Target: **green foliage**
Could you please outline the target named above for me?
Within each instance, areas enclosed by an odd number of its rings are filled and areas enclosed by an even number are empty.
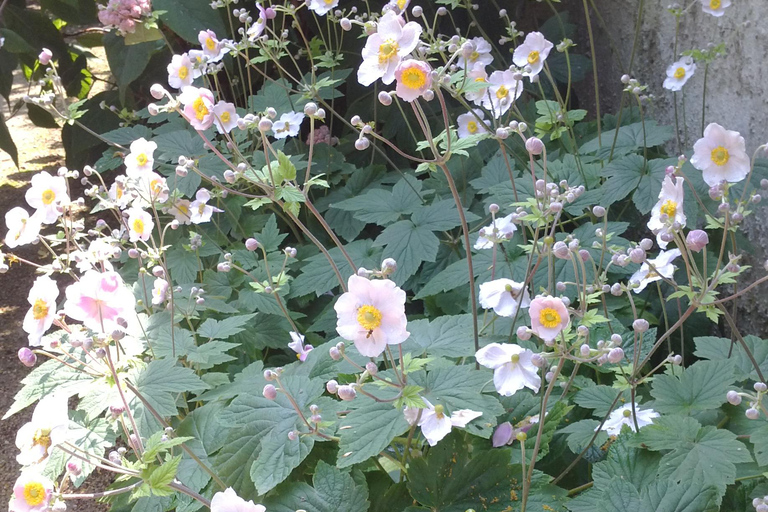
[[[717,408],[726,402],[725,397],[730,385],[734,382],[733,367],[731,361],[700,361],[685,369],[679,377],[667,374],[663,375],[657,375],[653,383],[651,393],[655,399],[654,408],[660,412],[672,414],[689,415],[699,412]]]

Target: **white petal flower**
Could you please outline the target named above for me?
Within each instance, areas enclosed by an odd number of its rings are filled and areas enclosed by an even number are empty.
[[[395,71],[401,60],[415,49],[418,43],[422,30],[421,26],[414,22],[402,23],[402,18],[390,9],[378,20],[377,32],[369,36],[362,51],[363,61],[358,70],[358,82],[367,87],[380,78],[387,85],[392,83],[395,79]]]
[[[685,84],[694,73],[696,69],[696,65],[691,57],[685,57],[684,58],[672,64],[667,68],[666,75],[667,76],[663,83],[663,87],[671,91],[680,91]]]
[[[176,220],[182,224],[188,225],[191,224],[191,202],[186,199],[180,199],[175,202],[173,206],[168,209],[168,213],[174,216],[175,220]]]
[[[229,133],[232,129],[236,127],[239,116],[236,111],[235,105],[232,103],[219,101],[214,107],[214,117],[215,115],[214,123],[219,133]]]
[[[209,192],[206,188],[201,188],[196,193],[196,200],[189,204],[189,221],[194,224],[199,224],[209,222],[214,212],[224,212],[220,209],[207,204],[211,197]],[[178,204],[176,206],[178,209]]]
[[[152,297],[152,305],[159,305],[164,303],[166,299],[167,292],[170,287],[169,283],[164,279],[160,278],[156,278],[153,284]]]
[[[514,78],[515,73],[509,69],[505,71],[494,71],[488,79],[489,86],[482,100],[482,105],[493,114],[494,118],[498,119],[506,113],[517,99],[522,95],[523,89],[523,82]]]
[[[479,300],[482,307],[486,309],[493,309],[497,315],[505,317],[514,317],[520,307],[525,308],[529,307],[531,301],[528,291],[523,288],[524,283],[516,282],[510,279],[503,278],[480,284],[479,291]]]
[[[515,49],[513,56],[513,62],[519,67],[523,69],[523,75],[530,77],[538,75],[543,68],[544,63],[554,45],[549,41],[539,32],[528,33],[523,43]]]
[[[272,130],[276,139],[281,139],[289,137],[294,137],[298,135],[302,123],[306,114],[294,112],[289,112],[281,115],[281,116],[277,121],[273,123]]]
[[[22,327],[24,331],[28,333],[28,341],[31,346],[40,346],[40,341],[43,335],[51,326],[56,316],[56,300],[59,294],[59,290],[55,281],[47,276],[39,276],[35,281],[28,295],[28,301],[31,306],[24,318]]]
[[[136,186],[138,196],[133,202],[133,207],[148,207],[154,203],[164,204],[169,198],[169,189],[166,178],[165,178],[154,172],[149,172],[141,175]]]
[[[611,436],[618,436],[621,432],[623,425],[629,426],[632,431],[636,432],[635,422],[633,416],[632,403],[623,406],[611,412],[610,417],[603,425],[601,430],[605,431]],[[641,410],[636,403],[635,408],[638,428],[640,428],[653,423],[653,419],[661,415],[651,409]]]
[[[493,60],[493,58],[491,54],[492,48],[491,44],[482,37],[476,37],[468,41],[474,45],[475,49],[469,56],[465,58],[464,55],[459,56],[457,63],[458,67],[464,69],[472,69],[479,65],[484,67],[491,64]]]
[[[514,223],[512,213],[501,219],[497,218],[488,226],[481,228],[479,237],[474,246],[475,249],[489,249],[493,248],[494,244],[511,239],[513,234],[517,229]]]
[[[353,274],[348,281],[348,292],[341,295],[334,306],[337,316],[336,330],[341,337],[354,343],[359,353],[367,357],[377,357],[390,345],[400,344],[408,338],[410,334],[406,329],[407,321],[405,313],[405,292],[389,279],[377,280],[370,280]]]
[[[309,0],[308,4],[308,8],[313,11],[319,16],[323,16],[333,9],[338,6],[340,0]]]
[[[480,109],[473,109],[473,111],[457,116],[457,132],[459,138],[464,138],[489,132],[486,126],[485,113]]]
[[[511,396],[518,391],[526,387],[537,393],[541,384],[541,380],[538,374],[538,370],[531,361],[533,355],[532,351],[515,344],[504,344],[492,343],[478,350],[475,356],[479,364],[494,370],[494,382],[497,392],[503,396]]]
[[[55,223],[60,215],[58,208],[61,205],[70,203],[65,178],[58,176],[52,176],[46,172],[40,172],[32,177],[31,182],[31,187],[25,192],[25,198],[28,204],[35,209],[42,223],[49,224]]]
[[[467,82],[469,86],[467,92],[464,93],[466,100],[474,102],[477,105],[482,105],[483,101],[487,94],[488,86],[488,74],[485,70],[484,66],[480,65],[475,65],[467,74]]]
[[[16,481],[13,488],[13,495],[8,503],[9,512],[48,512],[50,509],[50,503],[53,496],[54,488],[53,482],[47,478],[38,474],[36,470],[24,471]]]
[[[252,500],[246,501],[238,496],[231,487],[222,492],[217,492],[213,497],[211,501],[210,508],[210,512],[266,512],[266,508],[262,505],[258,504],[254,504]]]
[[[180,90],[184,87],[192,85],[193,79],[193,64],[187,53],[180,55],[173,55],[171,61],[167,66],[168,78],[168,83],[172,88]]]
[[[18,463],[24,466],[36,465],[47,459],[51,452],[51,448],[67,440],[69,418],[67,412],[67,396],[52,394],[45,397],[40,400],[35,408],[31,420],[18,430],[16,438],[16,445],[20,452],[16,458]]]
[[[131,203],[132,197],[131,195],[126,193],[127,189],[125,182],[126,181],[124,176],[118,176],[108,191],[108,198],[120,209],[124,209]]]
[[[40,215],[36,213],[30,217],[27,211],[20,207],[14,207],[5,214],[5,220],[8,231],[4,240],[5,245],[10,248],[28,244],[37,239],[41,226],[41,219]]]
[[[647,285],[663,278],[671,279],[674,275],[675,267],[672,261],[681,255],[680,249],[675,248],[668,251],[661,251],[655,259],[648,260],[642,264],[640,269],[631,276],[629,282],[637,285],[634,289],[635,293],[639,293],[643,291]]]
[[[129,215],[128,220],[129,239],[131,242],[135,242],[139,240],[146,241],[150,238],[154,225],[151,214],[142,209],[134,207],[128,210]]]
[[[651,217],[647,224],[648,228],[657,236],[657,243],[663,249],[667,248],[668,243],[662,239],[662,235],[672,231],[672,225],[677,222],[683,228],[686,224],[686,217],[683,209],[684,193],[684,179],[680,177],[673,178],[667,175],[663,182],[658,201],[652,210]],[[663,220],[662,215],[666,217]]]
[[[694,145],[694,153],[690,163],[696,168],[702,171],[704,181],[712,187],[723,181],[733,183],[741,181],[750,173],[750,159],[746,152],[744,138],[736,131],[727,130],[716,123],[711,123],[706,128],[703,135]]]
[[[126,167],[126,173],[129,178],[138,179],[141,175],[152,171],[154,164],[154,152],[157,148],[156,142],[148,141],[143,138],[139,138],[131,143],[130,148],[130,152],[125,158],[124,163]]]
[[[439,404],[435,406],[425,399],[423,399],[427,407],[422,410],[421,418],[418,424],[421,428],[423,434],[430,446],[434,446],[447,435],[448,435],[453,427],[463,428],[471,421],[481,416],[481,412],[474,411],[467,409],[455,411],[451,416],[447,415],[443,406]]]
[[[221,43],[218,39],[214,31],[210,30],[201,30],[198,35],[198,40],[206,57],[211,61],[218,58],[220,59],[221,49]]]
[[[397,81],[396,90],[397,96],[404,101],[411,102],[423,96],[432,86],[431,68],[427,63],[413,59],[407,59],[402,61],[395,71],[395,76]]]
[[[310,351],[312,351],[314,347],[308,344],[306,346],[304,343],[305,336],[299,333],[292,331],[288,334],[290,334],[292,341],[288,343],[288,347],[296,353],[297,357],[301,362],[305,361]]]
[[[259,13],[259,14],[253,21],[252,25],[248,29],[246,33],[248,35],[249,41],[254,42],[264,31],[266,27],[267,18],[265,9],[261,4],[257,2],[256,7]]]
[[[183,113],[190,123],[193,128],[201,131],[210,128],[214,121],[213,109],[215,103],[213,94],[210,90],[203,88],[198,88],[191,86],[182,87],[182,91],[178,99],[184,106]]]
[[[699,0],[702,6],[702,10],[706,13],[710,14],[716,17],[724,16],[725,9],[731,5],[731,0]]]

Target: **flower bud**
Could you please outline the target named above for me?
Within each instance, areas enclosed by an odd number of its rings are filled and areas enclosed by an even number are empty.
[[[175,171],[176,175],[180,177],[186,177],[188,173],[188,169],[184,166],[180,165],[175,167]]]
[[[767,389],[768,391],[768,387],[765,383],[761,382],[756,382],[753,386],[754,390],[760,393],[765,393]]]
[[[754,408],[750,407],[745,411],[745,415],[748,419],[753,420],[758,420],[760,415],[758,410]]]
[[[542,154],[545,148],[544,143],[539,138],[535,137],[531,137],[526,140],[525,145],[527,151],[532,155],[538,155]]]
[[[217,264],[217,271],[219,272],[226,273],[230,271],[231,269],[231,265],[227,262],[221,262]]]
[[[378,95],[378,99],[381,104],[385,106],[390,106],[393,100],[392,97],[390,93],[386,91],[380,91]]]
[[[44,64],[44,66],[49,64],[53,56],[52,51],[47,48],[42,48],[42,50],[38,57],[38,59],[43,66]]]
[[[357,139],[354,144],[356,149],[361,151],[365,150],[370,146],[370,142],[367,138],[363,137]]]
[[[165,88],[159,83],[156,83],[151,86],[150,91],[151,96],[156,100],[160,100],[164,97],[167,92]]]
[[[521,340],[525,341],[530,339],[532,335],[530,330],[525,326],[519,326],[516,332],[516,336]]]
[[[350,31],[352,27],[352,25],[351,21],[347,18],[342,18],[339,23],[340,23],[341,28],[345,31]]]
[[[254,238],[248,238],[245,243],[245,246],[248,251],[253,251],[257,250],[260,246],[260,243]]]
[[[507,139],[509,135],[508,131],[505,128],[501,127],[497,129],[495,133],[497,138],[498,138],[502,140]]]
[[[352,386],[348,385],[343,385],[338,387],[337,393],[340,398],[345,401],[349,401],[353,400],[356,396],[356,390]]]
[[[646,255],[644,249],[637,247],[631,250],[629,255],[631,262],[638,264],[642,263],[646,259]]]
[[[316,103],[312,102],[308,102],[304,107],[304,114],[308,116],[312,116],[316,114],[318,109],[318,107]]]
[[[373,362],[367,362],[365,366],[366,371],[371,375],[375,375],[377,373],[378,369],[377,365]]]
[[[292,430],[290,431],[289,431],[287,435],[289,440],[294,441],[298,439],[298,434],[296,431]]]
[[[705,231],[696,229],[689,232],[686,238],[686,245],[691,251],[695,252],[699,252],[706,247],[709,241],[708,235]]]
[[[263,375],[264,379],[268,381],[272,381],[276,379],[277,375],[275,372],[269,369],[265,369],[267,370],[264,370]]]
[[[732,405],[737,406],[742,402],[742,397],[735,390],[731,390],[727,392],[726,398],[728,402]]]
[[[553,254],[557,257],[561,259],[570,259],[570,252],[568,246],[562,241],[558,241],[553,244],[552,249]]]
[[[505,422],[498,425],[495,430],[492,437],[492,447],[499,447],[507,445],[512,439],[513,429],[512,425],[509,422]]]
[[[624,350],[618,347],[610,350],[608,354],[608,361],[612,363],[618,363],[624,359]]]
[[[329,350],[329,354],[332,359],[337,361],[341,359],[342,357],[341,353],[337,347],[331,347]]]
[[[69,461],[66,466],[67,472],[73,476],[78,477],[81,473],[82,469],[79,463],[75,461]]]
[[[271,400],[275,400],[277,396],[277,391],[274,385],[270,384],[268,384],[264,386],[263,391],[263,395],[266,399]]]
[[[116,451],[112,451],[108,453],[108,458],[113,464],[117,465],[121,465],[122,461],[122,458],[120,454]]]
[[[329,380],[326,384],[326,389],[329,393],[334,394],[336,394],[338,390],[338,382],[335,380]]]
[[[642,319],[637,319],[633,322],[632,327],[633,325],[633,330],[638,333],[642,333],[646,332],[649,328],[649,324],[647,320],[640,318]]]
[[[590,354],[591,349],[589,345],[587,344],[582,344],[580,347],[580,353],[582,357],[588,357]]]
[[[534,353],[531,357],[531,363],[535,366],[539,368],[543,368],[547,365],[546,360],[542,355],[538,353]]]
[[[297,249],[296,249],[292,247],[286,247],[284,250],[285,254],[290,258],[296,258],[297,254]]]
[[[586,249],[582,249],[580,250],[579,251],[579,255],[582,261],[584,262],[588,262],[590,257],[590,253]]]
[[[258,124],[258,129],[263,132],[265,132],[271,130],[273,125],[272,121],[268,118],[266,117],[262,117],[264,118],[261,118]]]
[[[35,366],[37,360],[37,356],[32,350],[27,347],[21,347],[18,352],[18,357],[21,362],[27,367],[31,367]]]
[[[312,423],[317,424],[321,422],[323,420],[322,419],[321,415],[317,414],[313,414],[310,418],[309,421]]]
[[[389,274],[394,273],[397,269],[397,261],[392,258],[385,258],[381,264],[381,269],[385,274]]]

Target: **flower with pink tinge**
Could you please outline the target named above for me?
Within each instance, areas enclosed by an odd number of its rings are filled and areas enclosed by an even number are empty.
[[[467,74],[467,86],[464,88],[468,89],[464,94],[466,100],[471,101],[480,106],[487,94],[488,88],[488,74],[483,65],[475,65]]]
[[[410,3],[411,0],[389,0],[389,2],[385,5],[384,10],[394,10],[397,14],[404,12]]]
[[[494,384],[498,393],[503,396],[511,396],[520,390],[526,387],[530,389],[535,393],[540,389],[541,379],[538,374],[538,368],[530,361],[533,355],[532,351],[515,344],[505,344],[491,343],[478,351],[475,355],[477,362],[481,365],[494,370]]]
[[[338,6],[340,0],[309,0],[307,3],[309,9],[315,12],[319,16],[323,16],[333,9]]]
[[[259,13],[259,15],[253,20],[252,24],[248,29],[246,33],[249,39],[249,41],[254,42],[264,31],[266,27],[267,18],[265,9],[263,8],[261,4],[257,2],[256,7]]]
[[[496,218],[490,225],[480,229],[480,234],[474,246],[475,249],[491,249],[497,243],[508,240],[512,237],[517,228],[512,219],[512,214],[502,218]]]
[[[193,128],[197,130],[205,130],[211,127],[214,121],[213,109],[215,104],[213,93],[207,89],[188,86],[183,88],[178,100],[184,105],[183,113],[190,123]]]
[[[172,207],[168,208],[168,213],[174,216],[175,220],[182,224],[187,225],[191,224],[191,212],[190,208],[191,204],[189,200],[185,199],[178,199]]]
[[[56,316],[56,300],[59,294],[59,290],[55,281],[47,276],[39,276],[36,279],[30,291],[27,299],[31,307],[25,315],[22,326],[24,331],[28,333],[29,346],[41,346],[40,341],[43,335],[51,326]]]
[[[498,119],[508,111],[516,100],[522,95],[523,89],[523,83],[515,78],[515,73],[509,69],[505,71],[494,71],[488,79],[488,87],[487,91],[482,98],[482,106],[491,111],[494,118]]]
[[[214,107],[214,122],[219,133],[223,134],[228,133],[237,126],[237,123],[239,116],[236,111],[235,105],[232,103],[220,101]]]
[[[199,224],[209,222],[214,212],[224,212],[220,209],[207,204],[211,198],[210,193],[207,189],[201,188],[196,192],[195,201],[191,202],[189,206],[190,222],[194,224]]]
[[[112,202],[120,209],[124,209],[131,203],[132,197],[131,195],[126,193],[127,191],[125,183],[125,178],[118,176],[108,191],[107,195]]]
[[[304,345],[305,336],[298,333],[294,331],[291,331],[290,334],[292,341],[288,343],[288,347],[293,350],[297,354],[297,358],[301,361],[305,361],[309,352],[313,350],[313,346],[308,344]]]
[[[198,35],[198,40],[206,57],[211,61],[220,57],[222,44],[218,39],[214,31],[209,29],[200,31]]]
[[[611,412],[610,416],[607,421],[603,424],[601,430],[606,431],[609,436],[618,436],[621,432],[624,425],[627,425],[633,432],[637,432],[633,416],[632,403],[623,406]],[[661,415],[651,409],[641,410],[636,403],[635,410],[638,428],[640,428],[653,423],[653,419]]]
[[[653,282],[661,280],[662,278],[671,279],[676,269],[672,262],[678,257],[681,256],[681,252],[677,247],[668,251],[661,251],[657,257],[646,261],[641,266],[629,279],[629,283],[636,286],[633,289],[635,293],[639,293],[643,291],[647,285]]]
[[[529,312],[531,319],[531,331],[544,341],[553,341],[568,325],[570,321],[570,316],[567,308],[561,299],[547,296],[538,296],[532,300],[529,308]]]
[[[47,48],[42,48],[42,50],[38,57],[38,59],[41,65],[47,65],[50,63],[53,56],[52,51]]]
[[[395,73],[396,81],[396,93],[398,97],[407,102],[411,102],[424,95],[425,92],[430,89],[432,84],[431,69],[427,63],[413,59],[407,59],[402,61],[396,69]]]
[[[14,207],[5,214],[5,220],[8,231],[4,240],[5,245],[10,248],[28,244],[37,239],[41,226],[41,219],[40,215],[36,213],[30,217],[27,211],[20,207]]]
[[[135,207],[128,210],[129,216],[127,222],[128,226],[129,238],[130,242],[135,242],[139,240],[146,241],[150,238],[154,225],[151,214],[140,208]]]
[[[159,305],[164,303],[166,299],[167,293],[170,286],[168,282],[164,279],[160,278],[156,278],[153,284],[152,297],[152,301],[151,301],[153,305]]]
[[[50,509],[50,503],[54,489],[54,485],[52,481],[47,478],[32,471],[28,471],[22,473],[16,481],[13,487],[13,495],[9,502],[9,512],[48,512]]]
[[[31,182],[31,186],[25,193],[25,199],[30,206],[36,209],[36,213],[39,217],[42,223],[49,224],[55,223],[61,214],[58,209],[61,205],[69,203],[70,199],[68,195],[66,181],[63,177],[57,176],[52,176],[47,172],[40,172],[32,177]]]
[[[315,128],[308,136],[306,142],[307,145],[314,144],[322,144],[335,145],[339,141],[332,136],[329,127],[326,125],[322,125]]]
[[[427,399],[421,398],[427,407],[421,409],[421,416],[417,425],[421,427],[422,433],[427,440],[430,446],[434,446],[441,440],[450,433],[453,427],[464,428],[471,421],[483,415],[481,412],[465,409],[454,411],[449,417],[447,414],[443,405],[439,405],[433,406]],[[404,413],[406,419],[410,424],[414,424],[418,415],[419,409],[406,407]]]
[[[717,185],[724,181],[734,183],[742,180],[750,173],[750,159],[746,152],[744,138],[736,131],[727,130],[716,123],[709,123],[704,132],[703,137],[694,144],[694,154],[690,161],[695,168],[702,171],[703,180],[711,187]]]
[[[51,394],[46,396],[40,400],[35,408],[30,422],[23,425],[18,431],[16,437],[16,445],[20,452],[16,458],[18,463],[24,466],[36,465],[46,460],[51,453],[52,448],[67,440],[69,419],[68,415],[67,396]]]
[[[99,21],[108,28],[113,27],[117,29],[119,34],[122,35],[135,32],[136,24],[144,18],[149,16],[152,12],[151,4],[150,0],[110,0],[106,6],[98,4],[99,11],[98,15]]]
[[[154,203],[165,203],[169,197],[169,189],[165,178],[154,172],[149,172],[140,176],[136,189],[140,196],[133,202],[134,206],[148,206]]]
[[[469,40],[474,46],[474,51],[468,56],[460,55],[457,61],[458,68],[472,69],[480,66],[484,67],[491,64],[493,60],[493,58],[491,54],[492,48],[491,44],[482,37],[476,37]]]
[[[485,113],[480,109],[473,109],[473,111],[457,116],[457,133],[459,138],[465,138],[474,135],[478,135],[488,133],[486,126]]]
[[[274,138],[279,139],[290,137],[288,136],[294,137],[298,135],[302,123],[305,117],[305,114],[300,112],[288,112],[281,115],[279,119],[273,123],[272,128]]]
[[[549,41],[539,32],[531,32],[526,35],[524,42],[515,49],[513,56],[513,61],[515,65],[523,69],[523,75],[530,78],[539,74],[543,68],[545,61],[554,45]]]
[[[210,508],[210,512],[266,512],[266,508],[262,505],[253,503],[253,501],[246,501],[238,496],[234,490],[230,487],[224,491],[215,493],[211,501]]]
[[[699,0],[702,6],[702,11],[716,17],[721,17],[724,13],[726,8],[731,6],[731,0]]]
[[[126,167],[126,174],[129,178],[138,179],[141,175],[152,171],[154,164],[154,153],[157,148],[157,144],[152,141],[148,141],[144,138],[140,138],[131,142],[129,154],[124,158],[124,164]]]
[[[96,331],[109,333],[118,328],[117,319],[132,316],[135,312],[135,298],[131,290],[124,283],[120,275],[115,272],[100,272],[93,270],[89,270],[81,277],[79,281],[67,287],[64,308],[65,314],[71,318],[80,321],[87,327]]]
[[[479,289],[479,300],[482,307],[486,309],[493,309],[497,315],[505,317],[514,317],[519,308],[525,308],[529,307],[531,300],[527,289],[524,289],[524,283],[516,282],[510,279],[503,278],[480,284]]]
[[[377,32],[369,36],[362,51],[363,61],[358,70],[357,76],[360,84],[368,86],[381,77],[384,84],[391,84],[395,79],[395,71],[403,58],[412,52],[417,46],[422,30],[421,26],[414,22],[404,23],[403,19],[393,11],[389,10],[378,20]]]
[[[668,242],[663,239],[663,235],[667,233],[671,233],[673,224],[677,223],[683,228],[686,224],[686,216],[683,209],[684,193],[684,179],[681,177],[674,177],[666,176],[663,181],[661,190],[657,202],[653,208],[647,226],[656,236],[658,245],[663,249],[667,248]],[[666,220],[662,220],[662,215],[666,216]]]
[[[359,353],[367,357],[377,357],[390,345],[396,345],[405,341],[411,334],[406,330],[407,320],[405,313],[405,292],[389,279],[379,280],[370,280],[353,274],[348,281],[348,291],[341,295],[334,306],[337,316],[336,330],[341,337],[354,343]]]
[[[191,86],[194,78],[193,73],[193,64],[189,57],[186,53],[179,55],[173,55],[171,61],[167,66],[168,78],[168,84],[175,89],[181,89],[184,87]]]

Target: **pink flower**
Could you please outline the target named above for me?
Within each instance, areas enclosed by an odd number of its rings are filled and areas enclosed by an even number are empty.
[[[380,78],[387,85],[392,83],[395,78],[395,71],[401,60],[415,49],[423,29],[415,22],[406,22],[392,10],[385,13],[378,21],[377,32],[369,36],[362,51],[363,62],[358,70],[358,82],[367,87]]]
[[[168,79],[168,84],[175,89],[181,89],[187,86],[191,86],[194,78],[193,71],[193,66],[189,56],[186,53],[181,55],[173,55],[171,62],[167,65]]]
[[[212,30],[204,30],[199,32],[198,36],[198,40],[202,48],[205,55],[210,59],[215,59],[219,56],[221,48],[221,44],[216,35]]]
[[[30,243],[37,239],[41,226],[41,217],[37,212],[30,217],[27,211],[20,207],[14,207],[5,214],[5,219],[8,230],[4,242],[8,248],[13,248]]]
[[[304,345],[305,336],[291,330],[290,335],[292,340],[287,346],[292,349],[297,354],[297,358],[301,361],[305,361],[309,352],[313,350],[313,346],[308,344]]]
[[[348,291],[341,296],[334,306],[337,316],[336,330],[341,337],[354,343],[359,353],[367,357],[377,357],[390,345],[400,344],[408,338],[410,334],[406,329],[407,321],[404,308],[406,295],[392,280],[370,280],[353,274],[348,281]]]
[[[29,334],[28,341],[31,346],[40,346],[40,341],[43,335],[51,326],[56,315],[56,300],[59,294],[58,286],[54,280],[47,276],[40,276],[35,281],[28,295],[28,301],[31,306],[24,318],[23,325],[23,330]]]
[[[39,62],[43,65],[48,65],[50,62],[53,56],[52,51],[47,48],[43,48],[41,52],[38,57]]]
[[[63,177],[53,176],[46,172],[40,172],[32,177],[31,182],[31,187],[25,192],[25,198],[28,204],[35,209],[42,223],[49,224],[55,223],[61,214],[58,210],[59,206],[69,203],[70,200],[67,191],[66,181]]]
[[[236,127],[239,116],[236,111],[235,105],[232,103],[219,101],[214,108],[214,122],[219,133],[223,134],[228,133],[235,127]]]
[[[117,319],[134,313],[135,299],[131,290],[124,283],[117,272],[105,272],[101,273],[94,270],[89,270],[81,277],[80,281],[69,286],[66,290],[66,301],[63,307],[66,315],[76,320],[82,321],[85,326],[99,332],[111,332],[118,327]]]
[[[182,92],[178,99],[184,106],[183,112],[189,121],[192,127],[197,130],[206,130],[213,124],[214,120],[213,110],[214,108],[214,98],[213,94],[210,90],[203,88],[197,88],[190,86],[182,87]]]
[[[194,224],[209,222],[214,212],[224,212],[220,209],[207,204],[211,197],[209,192],[206,188],[201,188],[196,193],[196,200],[189,204],[189,221]]]
[[[9,512],[48,512],[54,487],[53,482],[47,478],[32,472],[23,473],[16,481],[13,488],[13,496],[9,503]]]
[[[568,326],[570,319],[567,308],[561,299],[547,296],[539,296],[531,301],[529,312],[531,319],[531,330],[540,338],[546,342],[551,342]]]
[[[411,102],[422,96],[432,86],[431,69],[427,63],[412,59],[406,59],[397,68],[395,72],[395,77],[397,81],[396,90],[396,95],[405,101]]]
[[[152,305],[158,305],[162,304],[166,301],[167,292],[170,286],[168,282],[164,279],[160,278],[156,278],[153,284],[152,297]]]

